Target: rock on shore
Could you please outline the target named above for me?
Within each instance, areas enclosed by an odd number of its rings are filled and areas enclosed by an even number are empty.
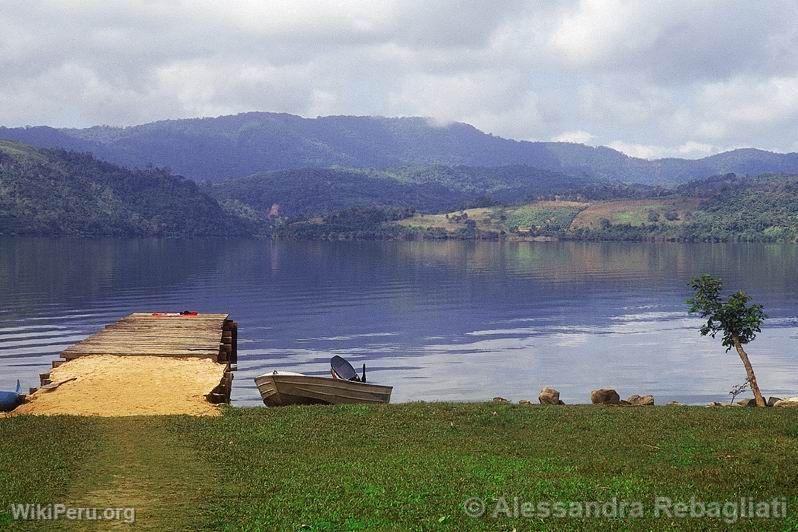
[[[617,405],[621,404],[620,396],[616,390],[612,389],[599,389],[591,391],[591,400],[592,404]]]
[[[559,391],[551,387],[545,387],[540,391],[539,398],[539,403],[545,405],[563,405],[564,403],[560,399],[560,395]]]
[[[641,396],[636,394],[631,396],[626,400],[630,405],[635,406],[653,406],[655,403],[654,397],[651,395],[645,395]]]
[[[774,407],[781,408],[798,408],[798,397],[793,397],[791,398],[785,399],[775,402]]]

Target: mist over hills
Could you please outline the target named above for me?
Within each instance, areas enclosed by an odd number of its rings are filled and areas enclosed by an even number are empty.
[[[47,148],[60,148],[91,153],[100,159],[129,167],[163,166],[191,179],[215,181],[263,172],[303,168],[322,168],[334,166],[383,169],[411,165],[432,165],[490,167],[521,165],[576,177],[662,185],[673,185],[709,176],[728,173],[751,175],[798,172],[798,153],[780,154],[750,148],[735,150],[696,160],[671,158],[655,160],[633,158],[613,149],[572,143],[519,141],[493,136],[464,123],[437,125],[421,117],[395,118],[359,116],[333,116],[309,118],[279,113],[252,112],[229,116],[161,121],[123,128],[102,126],[80,129],[40,127],[0,128],[0,138]]]

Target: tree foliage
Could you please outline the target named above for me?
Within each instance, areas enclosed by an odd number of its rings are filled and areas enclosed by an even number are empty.
[[[56,150],[41,150],[0,140],[0,234],[69,235],[96,236],[196,236],[244,234],[246,230],[238,219],[228,215],[216,201],[200,191],[196,183],[173,175],[164,169],[153,168],[130,170],[99,161],[90,155]]]
[[[767,317],[763,310],[763,306],[758,304],[750,304],[752,298],[742,291],[738,291],[731,295],[724,301],[721,295],[723,284],[720,279],[705,274],[691,280],[690,286],[694,291],[694,296],[688,300],[690,313],[695,313],[706,319],[706,323],[700,328],[701,335],[711,335],[714,339],[719,332],[722,336],[722,345],[729,350],[735,346],[735,339],[742,344],[747,344],[755,338],[763,322]]]

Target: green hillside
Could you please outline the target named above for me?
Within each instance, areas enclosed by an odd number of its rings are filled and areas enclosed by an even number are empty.
[[[40,149],[0,140],[0,234],[114,236],[199,236],[241,234],[246,233],[243,223],[225,213],[216,201],[203,193],[194,182],[173,175],[162,169],[129,170],[99,161],[90,155],[56,150]]]
[[[665,194],[653,189],[648,197],[583,198],[578,201],[542,199],[520,204],[493,204],[488,206],[432,213],[416,212],[406,216],[355,216],[351,212],[343,218],[350,222],[342,225],[340,216],[325,216],[310,223],[300,222],[281,227],[276,234],[292,238],[314,238],[491,239],[500,238],[523,239],[538,237],[586,240],[667,240],[716,242],[735,241],[798,242],[798,176],[763,176],[755,178],[722,176],[691,183]]]
[[[352,208],[373,208],[396,207],[429,213],[500,204],[516,204],[555,196],[596,199],[638,197],[661,194],[662,190],[642,185],[631,185],[581,176],[576,177],[526,166],[511,166],[492,168],[432,165],[402,167],[382,170],[346,168],[310,168],[262,173],[205,185],[208,192],[233,211],[251,213],[257,217],[279,214],[283,217],[294,218],[321,216]]]

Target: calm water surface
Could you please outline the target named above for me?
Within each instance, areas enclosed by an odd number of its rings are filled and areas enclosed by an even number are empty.
[[[728,389],[746,379],[738,358],[696,331],[698,320],[686,316],[687,282],[692,275],[707,272],[723,276],[729,286],[744,288],[766,307],[770,320],[749,350],[765,394],[798,396],[798,246],[749,244],[515,243],[417,242],[276,243],[255,241],[92,240],[0,238],[0,389],[10,389],[18,378],[31,387],[60,351],[131,311],[189,309],[228,313],[239,322],[239,365],[233,397],[238,405],[260,404],[252,377],[276,368],[326,376],[330,356],[341,353],[357,366],[367,361],[371,382],[393,383],[395,402],[422,400],[484,400],[500,395],[513,400],[535,399],[541,386],[557,386],[566,402],[587,402],[591,388],[613,386],[623,395],[652,392],[659,402],[674,400],[695,403],[727,399]]]

